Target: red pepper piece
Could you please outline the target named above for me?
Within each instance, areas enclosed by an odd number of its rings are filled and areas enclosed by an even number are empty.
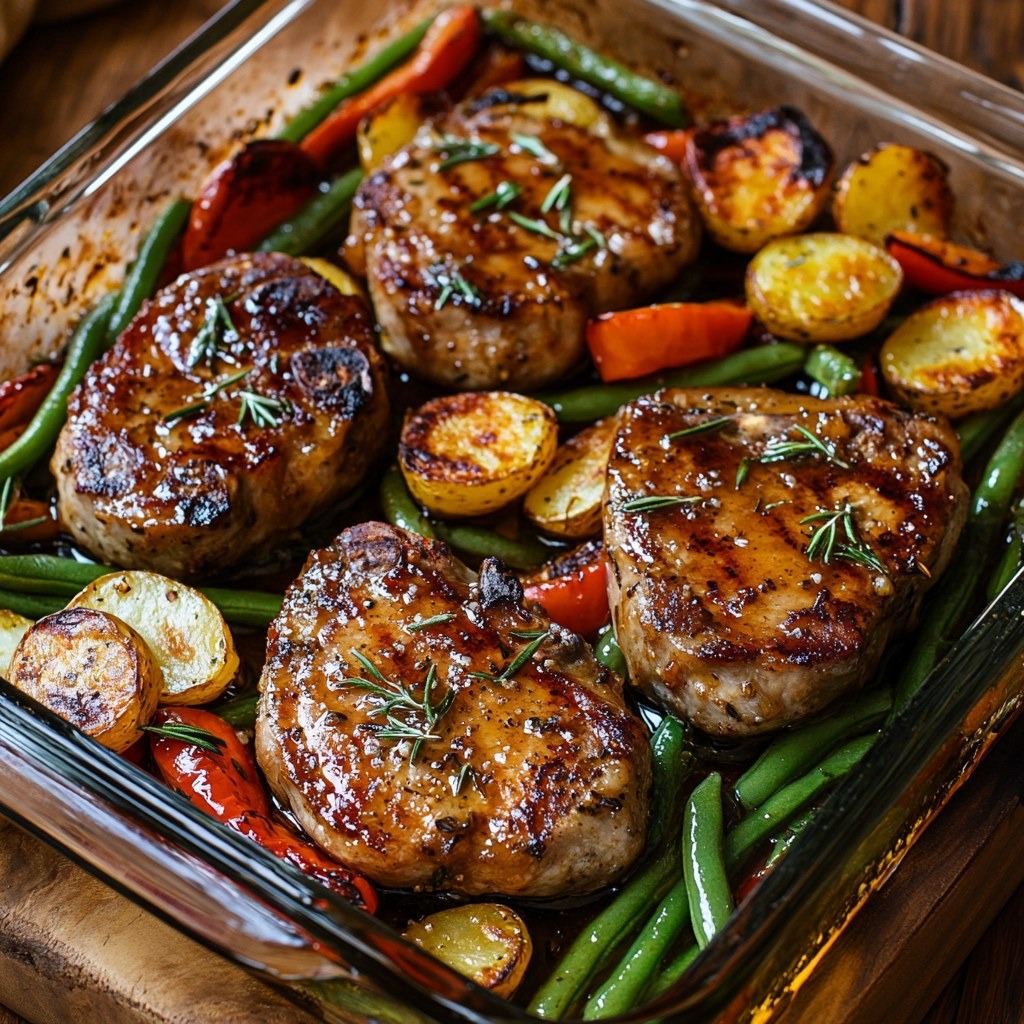
[[[442,11],[432,24],[415,55],[409,61],[381,79],[367,90],[344,102],[302,141],[301,148],[323,166],[328,166],[333,158],[354,140],[357,128],[362,119],[402,93],[420,95],[445,89],[467,66],[477,51],[481,36],[480,22],[475,7],[463,6]]]
[[[273,819],[269,798],[261,783],[259,772],[250,748],[242,744],[230,725],[213,713],[195,708],[163,708],[156,716],[154,725],[177,722],[205,730],[222,743],[215,754],[192,743],[157,735],[151,736],[151,751],[161,776],[167,784],[184,795],[196,806],[229,827],[251,839],[333,891],[372,914],[377,908],[377,894],[364,878],[348,869],[308,842],[284,822]]]
[[[898,231],[893,233],[886,239],[886,248],[902,267],[906,283],[926,293],[938,295],[954,292],[998,289],[1008,291],[1020,298],[1024,298],[1024,263],[1015,261],[1002,265],[983,252],[924,235]]]
[[[37,365],[25,373],[0,383],[0,451],[14,441],[38,409],[49,392],[59,372],[59,367],[47,363]]]
[[[597,632],[609,619],[609,606],[607,592],[605,559],[603,555],[596,560],[555,578],[524,586],[524,597],[527,604],[534,602],[540,605],[551,619],[559,625],[583,636],[589,636]]]
[[[279,224],[297,212],[316,192],[321,174],[316,163],[293,142],[266,139],[254,141],[216,167],[203,185],[193,206],[181,246],[182,268],[187,271],[206,265],[233,252],[250,251]]]
[[[682,165],[686,156],[688,141],[693,131],[686,129],[648,132],[643,139],[653,148],[661,153],[678,166]]]

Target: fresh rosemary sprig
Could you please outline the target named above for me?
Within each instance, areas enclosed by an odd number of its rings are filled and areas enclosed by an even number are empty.
[[[412,740],[409,758],[410,764],[415,760],[424,742],[441,738],[433,731],[437,723],[454,701],[455,691],[450,688],[437,704],[433,703],[433,690],[436,683],[436,667],[430,663],[418,698],[413,687],[385,677],[373,662],[359,651],[353,649],[351,653],[369,675],[370,679],[358,676],[343,678],[341,683],[364,691],[380,702],[368,713],[385,716],[386,724],[372,727],[381,739],[395,742]]]
[[[839,458],[835,446],[801,425],[794,425],[791,429],[800,434],[804,440],[784,440],[772,439],[756,461],[762,464],[793,460],[808,456],[818,455],[844,469],[850,469],[849,464]]]
[[[462,163],[483,160],[500,152],[500,146],[493,143],[487,143],[445,134],[433,144],[436,150],[446,155],[439,165],[439,170],[443,171]]]
[[[470,676],[499,684],[510,682],[521,669],[529,662],[548,636],[548,630],[539,630],[528,633],[518,633],[512,634],[520,637],[531,636],[532,638],[513,658],[499,674],[484,672],[469,672]]]
[[[671,507],[676,507],[695,504],[703,499],[699,496],[649,495],[630,500],[619,506],[619,511],[632,514],[641,514]]]
[[[193,416],[207,408],[212,398],[222,391],[241,380],[249,374],[250,370],[243,370],[218,381],[208,384],[200,397],[188,404],[165,414],[162,421],[170,425],[180,420]]]
[[[291,411],[291,404],[285,399],[278,399],[263,395],[249,388],[240,392],[241,403],[237,422],[240,426],[249,417],[257,427],[263,428],[279,426],[284,415]]]
[[[665,440],[670,441],[679,439],[699,434],[721,430],[733,422],[732,417],[722,416],[702,421],[680,430],[672,432],[665,436]]]
[[[212,366],[222,345],[227,341],[237,339],[238,334],[227,308],[227,302],[233,301],[234,295],[226,300],[219,296],[207,299],[205,319],[191,344],[186,362],[187,366],[191,368],[204,360],[208,366]]]
[[[470,212],[477,213],[492,209],[499,211],[503,210],[521,194],[523,188],[519,185],[503,179],[496,187],[495,191],[480,198],[470,205]]]
[[[196,746],[205,751],[216,754],[225,746],[225,741],[219,737],[200,727],[186,723],[170,721],[160,725],[142,725],[143,730],[159,737],[171,739]]]
[[[456,617],[455,613],[449,612],[447,613],[441,613],[406,625],[406,631],[414,633],[421,631],[435,625],[442,625],[452,621]]]
[[[560,164],[559,159],[538,137],[514,132],[511,137],[513,142],[522,150],[536,158],[539,162],[548,166],[555,166]]]
[[[572,174],[566,173],[557,180],[547,194],[541,205],[541,212],[546,214],[552,210],[561,211],[566,210],[571,205],[571,192]]]
[[[548,238],[561,244],[565,241],[563,236],[550,227],[546,222],[537,218],[530,218],[514,210],[508,210],[507,215],[515,224],[532,233]]]
[[[858,534],[854,517],[855,507],[848,501],[841,506],[830,510],[823,510],[800,519],[800,525],[817,524],[810,535],[805,551],[807,558],[812,561],[818,560],[829,565],[834,558],[843,559],[863,566],[884,575],[888,575],[888,570],[871,548]]]
[[[434,305],[435,310],[439,310],[444,307],[451,298],[456,297],[461,302],[476,310],[482,306],[482,297],[480,291],[465,279],[458,269],[449,269],[443,264],[434,264],[427,269],[433,284],[440,289]]]

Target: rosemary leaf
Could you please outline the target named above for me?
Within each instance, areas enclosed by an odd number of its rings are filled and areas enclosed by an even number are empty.
[[[698,496],[651,495],[630,500],[618,507],[620,512],[635,514],[651,512],[666,508],[690,505],[700,502],[702,498]]]
[[[507,215],[514,223],[528,231],[560,243],[564,241],[563,237],[555,231],[545,222],[539,219],[529,218],[513,210],[509,210]]]
[[[143,725],[142,729],[156,736],[194,745],[210,753],[219,753],[225,745],[225,741],[219,737],[200,727],[184,723],[170,721],[160,725]]]
[[[415,633],[423,630],[435,625],[445,624],[452,621],[456,617],[455,613],[441,613],[431,617],[407,624],[405,628],[407,632]]]
[[[523,151],[533,156],[541,163],[550,166],[554,166],[560,163],[559,159],[538,137],[524,134],[513,133],[511,137],[513,142]]]
[[[667,434],[665,440],[670,441],[704,433],[720,430],[733,422],[731,417],[723,416],[705,420],[680,430]]]
[[[497,186],[494,192],[488,194],[478,199],[470,205],[469,210],[473,213],[479,213],[492,208],[498,211],[503,210],[521,194],[522,190],[521,186],[503,179]]]
[[[439,170],[443,171],[462,163],[482,160],[496,154],[501,150],[499,145],[492,143],[487,143],[445,134],[435,143],[434,148],[447,156],[439,163]]]

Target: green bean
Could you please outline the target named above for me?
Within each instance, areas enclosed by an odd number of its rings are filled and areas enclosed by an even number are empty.
[[[392,525],[430,539],[438,537],[431,524],[409,492],[398,464],[392,464],[384,474],[380,487],[379,497],[386,520]]]
[[[745,349],[720,359],[705,362],[664,374],[613,385],[594,385],[563,392],[542,393],[534,396],[551,406],[561,423],[579,423],[590,422],[614,414],[624,404],[638,397],[665,387],[705,387],[766,383],[782,379],[800,371],[806,355],[806,347],[791,343],[778,343]]]
[[[551,552],[537,537],[525,536],[519,539],[511,539],[489,529],[470,525],[434,522],[433,526],[438,538],[459,551],[477,558],[495,557],[514,569],[532,569],[542,564]]]
[[[652,999],[673,987],[676,983],[690,967],[700,952],[700,947],[694,943],[682,951],[679,955],[661,970],[654,978],[648,994]]]
[[[325,119],[341,102],[364,91],[411,55],[419,45],[433,21],[432,17],[421,22],[406,33],[386,46],[360,66],[347,72],[310,104],[301,110],[278,131],[276,138],[298,143]]]
[[[32,619],[38,619],[61,609],[66,604],[59,597],[36,594],[27,594],[6,589],[0,589],[0,607]]]
[[[210,709],[236,729],[241,730],[248,730],[254,728],[256,717],[259,694],[250,694],[243,696],[237,697],[221,705]]]
[[[191,209],[191,203],[184,199],[176,199],[162,212],[144,239],[134,262],[128,270],[106,332],[106,340],[108,347],[113,344],[141,307],[142,303],[154,293],[168,256],[184,229]]]
[[[720,774],[713,771],[692,792],[687,802],[683,833],[683,865],[685,885],[688,896],[690,920],[699,947],[704,948],[724,926],[734,907],[731,888],[727,877],[723,849],[723,813]]]
[[[967,613],[973,606],[1002,531],[1024,470],[1024,411],[1016,416],[988,461],[973,496],[966,526],[949,568],[929,595],[926,612],[896,687],[894,714],[901,709],[919,688],[952,642]]]
[[[610,951],[615,949],[630,932],[640,915],[664,896],[681,875],[679,848],[671,833],[682,785],[692,765],[692,760],[685,748],[684,730],[678,720],[668,715],[651,737],[653,772],[652,800],[648,848],[654,855],[653,859],[630,879],[623,888],[580,934],[565,953],[550,976],[540,987],[530,1003],[529,1010],[543,1019],[559,1019],[576,1003]]]
[[[292,217],[278,225],[257,247],[257,251],[273,251],[297,256],[314,252],[338,227],[348,215],[352,200],[362,179],[362,170],[355,168],[335,179],[325,190],[318,193]]]
[[[877,739],[877,734],[871,734],[848,742],[807,773],[777,792],[763,804],[740,821],[728,834],[725,841],[725,861],[730,870],[737,867],[754,848],[780,826],[787,822],[834,781],[847,772],[860,761]]]
[[[575,40],[555,27],[522,18],[509,11],[487,8],[480,14],[487,30],[513,46],[526,50],[552,62],[575,78],[588,83],[658,121],[672,127],[684,127],[690,123],[689,114],[684,110],[679,93],[656,81],[638,74]]]
[[[799,835],[815,817],[818,809],[812,807],[790,822],[781,830],[770,838],[772,849],[765,863],[765,871],[770,870],[788,850]]]
[[[1013,512],[1005,549],[991,577],[987,592],[987,598],[989,602],[993,601],[1009,583],[1024,562],[1024,499],[1017,503]]]
[[[734,794],[740,806],[748,811],[763,804],[768,798],[823,757],[840,743],[882,724],[892,706],[892,692],[886,689],[869,692],[844,709],[821,721],[792,730],[777,737],[735,783]]]
[[[960,440],[961,456],[965,465],[970,465],[995,437],[1005,430],[1007,425],[1024,407],[1024,391],[999,408],[973,414],[959,421],[955,428]]]
[[[617,673],[624,678],[628,676],[628,667],[623,653],[617,641],[613,627],[609,625],[600,635],[594,649],[595,656],[599,663]]]
[[[116,294],[110,294],[103,299],[80,320],[68,343],[63,364],[50,391],[20,436],[0,454],[0,484],[25,472],[45,456],[56,440],[66,419],[68,397],[85,374],[89,366],[103,350],[108,325]]]
[[[581,1017],[585,1020],[597,1020],[622,1014],[634,1007],[644,994],[664,957],[689,923],[690,905],[686,885],[679,881],[669,891],[623,958],[608,978],[587,1001]]]
[[[861,380],[861,371],[857,364],[849,355],[830,345],[818,344],[808,354],[803,371],[825,389],[823,397],[848,395],[856,390]]]
[[[49,605],[50,610],[56,610],[96,579],[119,570],[114,567],[92,563],[84,563],[54,555],[34,554],[0,556],[0,585],[26,598],[29,594],[43,602],[45,598],[63,599]],[[270,623],[280,610],[282,599],[280,595],[261,591],[212,587],[199,587],[200,591],[220,609],[226,620],[234,625],[264,627]]]

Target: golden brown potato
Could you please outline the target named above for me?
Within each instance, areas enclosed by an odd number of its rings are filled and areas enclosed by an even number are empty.
[[[826,205],[833,158],[828,145],[798,110],[783,106],[706,125],[693,131],[688,139],[683,166],[704,225],[715,240],[726,249],[742,253],[754,253],[771,239],[800,232],[810,225]]]
[[[502,91],[515,96],[533,96],[544,97],[536,105],[531,103],[527,108],[531,114],[587,129],[608,118],[597,102],[569,85],[551,79],[535,78],[517,80],[501,85]]]
[[[766,245],[749,264],[746,279],[747,300],[756,317],[776,336],[802,342],[835,342],[859,337],[874,329],[883,319],[900,290],[902,279],[901,267],[885,250],[854,236],[832,233],[813,233],[791,238],[779,239]]]
[[[410,925],[404,936],[477,984],[503,997],[511,996],[522,980],[532,955],[532,941],[524,922],[513,910],[499,904],[483,903],[464,905],[438,912]]]
[[[140,737],[140,730],[156,711],[161,683],[161,670],[144,640],[127,624],[115,616],[90,608],[67,608],[40,619],[26,632],[15,652],[11,665],[11,684],[116,753],[126,749]]]
[[[994,408],[1024,388],[1024,302],[1006,292],[990,291],[956,294],[935,299],[906,319],[881,347],[880,362],[883,375],[896,396],[911,407],[955,419],[976,412]]]
[[[583,539],[599,535],[601,531],[601,509],[605,483],[605,475],[616,428],[614,417],[598,422],[574,436],[559,448],[544,474],[525,496],[523,509],[528,519],[541,529],[556,536],[572,539]]]
[[[557,449],[557,420],[549,406],[519,394],[500,392],[467,392],[431,400],[406,417],[399,446],[399,464],[412,495],[431,511],[443,516],[473,516],[496,511],[522,496],[546,470]]]
[[[365,173],[370,173],[384,159],[411,142],[425,118],[425,107],[422,97],[409,93],[403,93],[361,122],[357,130],[357,146],[360,164]]]
[[[954,197],[947,180],[948,170],[945,164],[932,154],[903,145],[883,144],[848,166],[837,184],[832,206],[833,217],[840,232],[857,236],[883,247],[887,236],[894,231],[908,231],[943,239],[947,237],[953,213]]]
[[[221,696],[237,673],[239,660],[231,633],[219,609],[200,592],[156,573],[141,571],[123,571],[100,577],[72,599],[68,607],[97,609],[115,615],[136,630],[151,650],[162,671],[163,682],[159,703],[177,705],[207,703]]]
[[[0,609],[0,673],[4,678],[8,677],[12,656],[25,633],[31,626],[34,621],[7,609]]]

